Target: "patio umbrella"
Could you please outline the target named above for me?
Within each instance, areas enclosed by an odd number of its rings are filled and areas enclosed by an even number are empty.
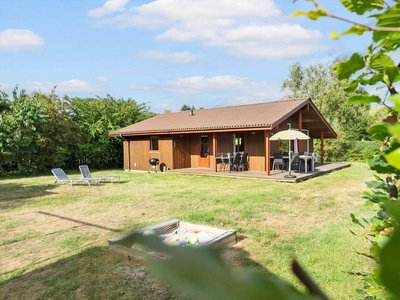
[[[290,141],[298,139],[299,140],[306,140],[310,139],[310,137],[300,131],[296,130],[295,130],[290,129],[278,132],[271,137],[270,140],[288,140],[289,142],[289,162],[288,175],[283,176],[286,178],[296,178],[296,176],[291,174],[291,163],[292,161],[291,156]]]

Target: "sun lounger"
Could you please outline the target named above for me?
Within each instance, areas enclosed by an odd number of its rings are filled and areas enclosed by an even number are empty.
[[[87,165],[80,165],[79,167],[82,177],[80,178],[84,179],[97,178],[95,179],[105,180],[109,179],[113,184],[114,180],[114,179],[118,178],[118,182],[120,182],[120,176],[113,175],[109,176],[98,175],[94,176],[91,175],[89,168]]]
[[[72,185],[73,182],[77,182],[88,183],[89,187],[90,185],[90,181],[96,181],[96,184],[99,185],[99,178],[69,178],[61,168],[56,168],[51,170],[51,171],[57,179],[54,182],[55,185],[58,182],[68,182]]]

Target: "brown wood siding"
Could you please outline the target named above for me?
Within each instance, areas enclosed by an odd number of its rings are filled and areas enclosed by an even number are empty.
[[[166,165],[167,167],[172,169],[173,167],[173,145],[172,136],[160,136],[159,141],[159,149],[158,153],[151,153],[154,151],[152,151],[148,154],[155,154],[155,157],[159,158],[159,163],[162,164],[162,163]],[[150,159],[152,156],[148,158]]]
[[[218,133],[217,136],[217,147],[216,152],[219,153],[232,153],[233,149],[232,143],[233,135],[232,133]]]
[[[264,131],[254,131],[254,135],[251,132],[247,135],[245,135],[245,150],[248,154],[249,166],[251,171],[265,171],[265,144]]]
[[[190,168],[191,166],[191,154],[190,156],[191,148],[191,136],[189,135],[177,135],[173,137],[174,142],[173,153],[174,160],[173,167],[175,169],[186,168]]]
[[[196,134],[192,135],[191,134],[190,145],[190,155],[191,167],[194,168],[198,168],[199,166],[199,159],[200,147],[199,143],[200,135]]]
[[[125,140],[123,142],[123,169],[125,170],[129,170],[129,142]]]
[[[148,171],[150,168],[149,159],[153,157],[158,158],[160,163],[164,163],[167,167],[172,168],[173,164],[173,147],[172,136],[163,136],[159,138],[158,147],[159,151],[150,151],[150,136],[141,136],[143,137],[132,138],[128,141],[129,143],[129,147],[124,145],[124,168],[128,170],[130,166],[130,170],[139,170]],[[125,154],[130,150],[129,155]],[[129,165],[128,162],[128,158],[130,158]]]
[[[149,170],[148,154],[149,150],[149,140],[147,139],[142,138],[140,139],[135,139],[130,141],[130,170]]]

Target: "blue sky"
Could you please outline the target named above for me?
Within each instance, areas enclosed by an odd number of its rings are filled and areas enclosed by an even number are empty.
[[[314,22],[304,17],[289,18],[290,14],[298,10],[307,11],[314,8],[310,2],[299,0],[295,3],[291,0],[159,0],[152,1],[122,0],[0,0],[0,89],[10,94],[16,84],[30,92],[39,91],[48,94],[55,85],[57,94],[72,97],[89,97],[110,95],[116,98],[132,98],[139,103],[146,102],[152,111],[161,113],[167,110],[178,111],[183,104],[207,108],[278,100],[285,96],[280,87],[288,75],[289,66],[299,61],[303,66],[320,62],[330,63],[337,57],[348,55],[356,51],[363,52],[369,43],[369,37],[347,36],[335,41],[330,38],[330,31],[342,32],[350,26],[339,21],[324,18]],[[338,0],[321,0],[320,4],[330,12],[353,19],[357,17],[345,11]]]

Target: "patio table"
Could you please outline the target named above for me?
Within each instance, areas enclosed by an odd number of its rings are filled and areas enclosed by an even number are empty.
[[[234,157],[235,156],[226,155],[226,154],[222,156],[216,156],[216,164],[220,163],[224,163],[228,165],[229,167],[229,173],[231,173],[231,163]]]
[[[234,157],[235,156],[227,155],[229,156],[225,157],[224,158],[225,163],[227,163],[229,167],[229,173],[231,173],[232,169],[232,164]]]
[[[307,163],[309,158],[311,161],[311,171],[314,171],[314,159],[312,155],[299,155],[299,159],[302,159],[304,161],[305,169],[305,173],[307,173],[308,169],[308,165]]]

